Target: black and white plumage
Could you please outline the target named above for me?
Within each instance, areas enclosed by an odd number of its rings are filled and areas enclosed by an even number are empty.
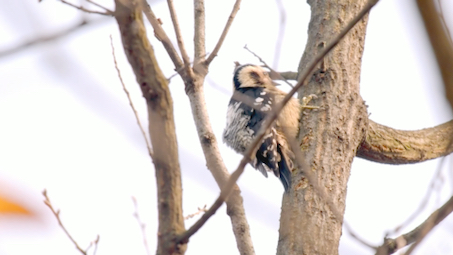
[[[265,70],[258,66],[252,65],[244,65],[237,68],[234,74],[233,82],[234,86],[234,93],[229,103],[227,115],[227,123],[223,135],[223,139],[225,143],[239,153],[243,154],[248,147],[263,124],[264,120],[272,109],[274,105],[278,104],[284,97],[287,94],[277,88]],[[291,185],[291,174],[293,167],[294,155],[290,148],[286,139],[295,139],[298,129],[301,108],[297,99],[293,98],[288,103],[283,109],[276,121],[264,137],[262,142],[258,149],[254,158],[251,163],[254,168],[258,169],[261,173],[267,177],[267,172],[272,171],[281,181],[286,191],[288,191]]]

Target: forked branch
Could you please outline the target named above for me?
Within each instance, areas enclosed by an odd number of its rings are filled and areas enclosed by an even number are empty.
[[[210,55],[208,57],[205,62],[206,65],[209,65],[216,56],[225,39],[229,29],[236,15],[240,8],[241,0],[236,0],[235,4],[231,13],[226,24],[222,33],[214,49]]]
[[[354,17],[342,31],[324,48],[318,54],[307,66],[306,70],[300,75],[300,79],[296,85],[285,97],[280,104],[275,107],[266,118],[265,123],[257,133],[255,138],[245,152],[243,157],[238,167],[231,175],[225,186],[223,187],[219,196],[215,202],[203,216],[190,228],[184,233],[178,237],[178,241],[186,241],[204,225],[207,221],[217,210],[221,206],[232,190],[241,174],[242,174],[246,165],[251,159],[252,154],[263,138],[269,128],[276,119],[283,108],[296,92],[301,88],[304,83],[305,79],[309,76],[316,66],[344,37],[371,9],[377,2],[377,0],[371,0],[359,13],[356,17]]]

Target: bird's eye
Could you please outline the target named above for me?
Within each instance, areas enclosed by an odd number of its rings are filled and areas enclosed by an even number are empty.
[[[258,73],[253,71],[253,72],[250,73],[250,75],[253,79],[258,80],[260,77]]]

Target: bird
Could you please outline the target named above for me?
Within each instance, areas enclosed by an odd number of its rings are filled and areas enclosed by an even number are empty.
[[[267,71],[258,65],[246,64],[236,68],[233,78],[233,94],[229,102],[227,113],[226,126],[223,133],[223,141],[236,152],[243,155],[254,139],[257,133],[263,125],[266,117],[278,103],[280,103],[287,94],[276,87],[276,83],[271,79]],[[301,114],[302,106],[296,98],[291,98],[282,110],[277,119],[266,133],[250,163],[254,168],[258,170],[267,178],[269,172],[273,172],[275,176],[279,178],[283,185],[285,192],[289,192],[291,185],[291,177],[294,166],[295,156],[290,147],[287,139],[295,139],[299,129],[299,122]]]

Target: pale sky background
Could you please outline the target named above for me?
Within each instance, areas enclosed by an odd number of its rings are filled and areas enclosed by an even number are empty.
[[[32,47],[0,58],[0,195],[20,202],[38,215],[39,220],[13,216],[0,216],[0,255],[29,254],[79,254],[42,202],[41,190],[46,189],[54,207],[61,209],[61,218],[75,239],[85,248],[99,233],[100,241],[97,254],[145,254],[141,233],[133,213],[132,195],[138,199],[140,217],[147,226],[148,242],[153,255],[156,247],[157,211],[154,171],[143,140],[113,65],[109,35],[113,37],[117,57],[123,78],[131,93],[142,122],[147,123],[145,104],[122,49],[115,19],[92,14],[85,14],[57,1],[2,0],[0,11],[0,52],[24,42],[65,30],[84,19],[93,20],[92,24],[58,40]],[[367,32],[361,82],[361,93],[368,106],[371,120],[399,129],[421,129],[440,124],[451,119],[450,111],[443,94],[439,72],[414,1],[410,0],[381,0],[371,13]],[[226,108],[231,94],[233,61],[259,64],[258,60],[242,48],[246,45],[254,51],[280,71],[295,70],[304,49],[310,12],[306,1],[282,0],[286,15],[285,32],[278,62],[274,57],[280,19],[277,1],[244,0],[222,48],[212,64],[205,85],[208,107],[213,127],[219,143],[225,123]],[[416,165],[390,166],[355,159],[349,184],[345,219],[360,237],[375,245],[381,244],[385,234],[407,219],[418,207],[429,186],[439,162],[435,160]],[[183,203],[185,215],[193,213],[206,204],[210,206],[220,192],[206,166],[193,122],[189,103],[180,78],[175,76],[170,84],[174,105],[184,192]],[[277,177],[266,178],[249,166],[239,180],[256,254],[275,254],[278,239],[279,217],[283,188]],[[229,219],[223,206],[191,240],[186,254],[238,254]],[[235,1],[224,1],[206,1],[206,18],[207,52],[212,51]],[[453,254],[453,218],[449,217],[428,236],[415,254]],[[451,196],[453,179],[451,159],[447,158],[435,192],[419,217],[400,233],[406,232],[416,226]],[[187,50],[193,55],[193,1],[175,0]],[[170,59],[147,24],[149,37],[157,55],[161,67],[167,78],[175,72]],[[375,254],[343,232],[339,254]],[[151,1],[153,11],[162,19],[164,29],[174,39],[166,1]],[[241,157],[221,143],[222,154],[230,171],[236,169]],[[442,4],[449,28],[453,29],[453,1],[443,0]],[[113,1],[99,0],[100,4],[113,9]],[[195,219],[186,220],[186,229],[195,223]]]

